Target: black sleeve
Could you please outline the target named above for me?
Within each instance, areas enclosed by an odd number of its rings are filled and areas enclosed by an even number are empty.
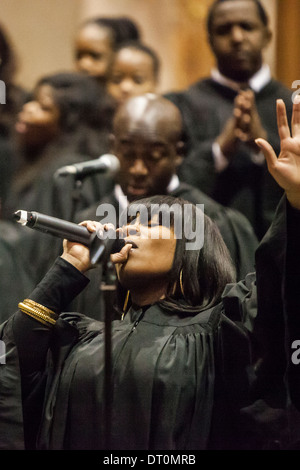
[[[49,271],[43,279],[28,297],[29,298],[59,314],[89,282],[86,277],[69,263],[61,258],[58,258]],[[14,321],[14,334],[18,350],[22,377],[28,377],[40,371],[44,364],[52,333],[52,329],[42,324],[20,311],[15,314]]]
[[[299,292],[300,278],[300,211],[294,209],[288,205],[287,210],[287,231],[288,235],[287,242],[286,269],[284,287],[284,303],[286,330],[287,371],[288,384],[291,398],[294,405],[300,410],[300,320],[300,296]]]
[[[300,304],[299,288],[300,282],[300,211],[291,207],[284,196],[279,205],[272,225],[260,245],[256,253],[256,267],[258,306],[257,316],[255,322],[254,334],[258,341],[261,350],[259,355],[262,359],[256,370],[257,377],[256,386],[256,392],[274,406],[285,406],[287,398],[287,377],[288,379],[288,388],[294,402],[300,408],[300,365],[293,364],[291,359],[293,352],[292,345],[295,340],[300,340],[300,324],[299,320]]]
[[[300,212],[291,207],[284,196],[279,205],[272,225],[257,250],[256,261],[257,313],[253,318],[252,350],[254,362],[254,368],[250,376],[251,404],[241,409],[241,420],[246,429],[249,437],[252,433],[259,445],[263,445],[265,449],[280,448],[286,448],[292,436],[291,431],[299,418],[295,417],[295,409],[291,413],[289,396],[292,396],[293,404],[300,404],[299,397],[300,387],[299,370],[296,365],[292,371],[290,356],[292,336],[300,340],[300,327],[298,322],[300,301],[299,296],[300,265],[299,261],[300,249],[299,245],[300,235]],[[289,380],[287,385],[287,370]]]
[[[287,202],[287,244],[286,267],[285,283],[286,301],[287,308],[291,306],[298,308],[300,307],[299,285],[300,275],[300,210],[293,209]]]
[[[44,397],[49,370],[47,366],[48,351],[53,343],[61,337],[56,332],[61,330],[60,326],[47,327],[19,310],[11,317],[14,339],[18,353],[21,382],[22,408],[25,449],[35,449],[35,443],[44,404]],[[70,264],[61,258],[58,258],[44,278],[28,297],[58,313],[62,311],[69,302],[88,284],[88,279]],[[63,343],[68,340],[65,328],[61,339]]]

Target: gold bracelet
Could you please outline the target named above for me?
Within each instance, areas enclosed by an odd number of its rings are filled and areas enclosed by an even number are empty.
[[[58,317],[56,313],[40,304],[39,304],[34,301],[30,299],[26,299],[18,304],[18,308],[24,313],[28,315],[47,326],[55,324]]]
[[[56,320],[58,317],[58,316],[55,312],[44,306],[30,299],[27,299],[23,300],[24,305],[25,304],[42,311],[43,312]]]

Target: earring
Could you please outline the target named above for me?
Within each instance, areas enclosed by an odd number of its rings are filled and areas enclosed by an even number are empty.
[[[183,287],[182,274],[183,272],[181,268],[179,280],[180,284],[180,289],[183,296],[184,298],[184,291]]]
[[[124,317],[126,313],[129,299],[130,291],[128,290],[126,294],[126,295],[123,307],[123,312],[121,318],[121,320],[124,320]]]

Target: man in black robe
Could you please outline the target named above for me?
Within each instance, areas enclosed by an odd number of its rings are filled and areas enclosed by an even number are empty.
[[[291,116],[291,91],[271,77],[270,69],[263,59],[263,53],[272,38],[267,15],[259,0],[216,0],[208,12],[207,25],[209,42],[216,60],[216,66],[211,73],[211,77],[200,80],[183,91],[165,94],[165,96],[176,104],[182,113],[187,141],[188,156],[183,162],[178,172],[181,179],[200,189],[222,204],[235,208],[247,216],[252,224],[259,239],[264,235],[272,220],[277,205],[282,195],[282,190],[268,173],[264,158],[255,144],[255,138],[266,137],[277,153],[280,150],[276,124],[275,100],[279,98],[284,99],[289,117]]]

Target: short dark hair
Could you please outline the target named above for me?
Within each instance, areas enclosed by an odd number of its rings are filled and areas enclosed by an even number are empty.
[[[155,78],[158,79],[158,78],[160,71],[161,63],[158,55],[154,49],[147,45],[139,41],[135,41],[129,40],[131,41],[126,41],[120,44],[116,47],[115,52],[116,54],[123,49],[132,49],[138,51],[140,51],[148,55],[151,59],[153,63],[153,70]]]
[[[149,220],[153,214],[153,209],[156,205],[161,220],[166,213],[169,217],[171,227],[176,217],[176,211],[180,213],[182,226],[182,236],[177,239],[173,265],[170,271],[166,298],[158,303],[165,309],[171,312],[188,312],[192,314],[219,304],[224,289],[227,284],[235,281],[235,269],[228,250],[217,226],[209,217],[204,214],[192,203],[183,199],[170,196],[156,195],[130,203],[128,210],[134,206],[134,213],[138,212],[141,206],[146,207]],[[204,222],[204,245],[198,249],[186,249],[186,243],[193,241],[192,236],[195,230],[196,220],[199,216]],[[192,211],[184,211],[185,204],[191,205]],[[123,297],[119,297],[119,309],[122,305]],[[129,217],[128,223],[132,222]]]
[[[212,25],[215,11],[218,5],[223,3],[227,1],[235,1],[233,0],[215,0],[215,1],[210,7],[208,13],[206,22],[207,28],[208,33],[211,34],[212,30]],[[268,26],[269,22],[269,19],[265,9],[260,1],[261,0],[249,0],[247,1],[251,1],[256,5],[258,12],[259,16],[264,26]]]
[[[81,28],[82,27],[89,24],[94,24],[100,27],[104,27],[108,29],[110,33],[112,42],[112,48],[114,49],[123,42],[131,40],[136,41],[140,40],[140,31],[138,25],[130,18],[123,16],[119,17],[94,17],[86,20],[81,24]]]

